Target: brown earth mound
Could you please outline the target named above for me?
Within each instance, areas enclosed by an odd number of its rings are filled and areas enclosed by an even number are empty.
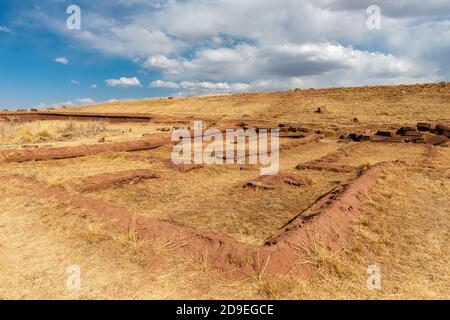
[[[171,251],[179,255],[205,259],[210,263],[213,268],[226,272],[231,277],[241,277],[254,275],[254,265],[252,256],[257,248],[240,243],[231,238],[210,232],[198,231],[189,227],[176,225],[171,223],[135,214],[122,207],[117,206],[79,194],[73,194],[61,187],[53,187],[32,178],[15,175],[0,177],[0,181],[7,183],[14,181],[25,183],[36,190],[43,197],[52,198],[61,203],[85,210],[86,214],[116,221],[122,232],[133,232],[138,240],[160,243],[169,246]],[[143,250],[150,250],[148,247]]]
[[[83,192],[90,191],[105,189],[112,187],[120,186],[126,184],[135,184],[143,180],[150,179],[156,179],[160,178],[160,175],[150,170],[141,169],[139,170],[130,170],[106,174],[97,175],[84,179],[81,183],[77,185],[77,189]]]
[[[310,178],[296,174],[279,172],[280,173],[273,175],[261,176],[254,179],[246,183],[243,187],[246,188],[254,188],[271,189],[275,189],[281,185],[286,184],[294,186],[304,186],[309,185],[313,182]]]
[[[356,150],[361,147],[361,144],[353,144],[355,145],[345,146],[340,148],[336,151],[326,155],[318,159],[299,164],[296,167],[297,170],[305,170],[305,169],[322,171],[322,170],[341,173],[346,173],[355,172],[359,168],[352,166],[334,163],[340,160],[344,157],[349,155]]]
[[[428,138],[426,141],[427,144],[438,146],[448,145],[450,140],[449,138],[443,135],[433,135],[429,137]]]
[[[150,156],[142,155],[131,155],[130,159],[138,161],[149,161],[153,163],[163,163],[166,167],[177,170],[181,172],[189,172],[198,169],[202,168],[205,166],[202,164],[175,164],[172,160],[167,158]]]
[[[361,144],[352,144],[354,145],[344,146],[340,148],[336,151],[328,154],[324,156],[317,160],[317,161],[324,162],[336,162],[340,160],[344,157],[351,155],[352,153],[360,148],[361,148]]]
[[[318,142],[324,137],[321,135],[317,134],[313,134],[303,138],[281,145],[280,146],[280,150],[288,150],[292,148],[300,146],[306,144],[314,142]]]
[[[186,173],[194,170],[199,169],[204,167],[204,165],[200,164],[175,164],[170,160],[166,162],[166,165],[171,168],[178,170],[180,172]]]
[[[296,169],[301,170],[305,170],[305,169],[322,171],[322,170],[341,173],[348,173],[357,171],[358,169],[357,167],[353,166],[337,164],[315,160],[316,161],[312,161],[300,164],[296,166]]]
[[[346,232],[350,227],[350,221],[354,218],[362,204],[361,201],[365,191],[370,190],[389,164],[400,164],[396,162],[388,162],[375,165],[363,173],[355,180],[344,186],[339,187],[322,197],[309,208],[301,213],[271,238],[266,241],[266,245],[279,248],[286,246],[297,245],[307,240],[308,232],[312,231],[315,236],[329,244],[334,242],[334,246],[343,245],[348,232]]]
[[[428,145],[425,145],[425,149],[424,154],[423,153],[424,158],[421,163],[422,168],[423,167],[430,168],[434,168],[434,161],[435,159],[438,155],[439,154],[437,148],[434,146],[430,144],[426,144]]]
[[[291,132],[285,133],[281,132],[279,135],[280,138],[285,138],[300,139],[305,137],[305,134],[301,133],[289,133]]]
[[[23,150],[5,151],[0,153],[0,156],[3,156],[7,162],[18,162],[33,161],[70,158],[94,155],[106,152],[114,152],[135,151],[152,149],[160,147],[169,142],[169,140],[160,138],[160,139],[131,141],[127,142],[123,142],[77,146],[53,148],[43,148],[31,150]]]

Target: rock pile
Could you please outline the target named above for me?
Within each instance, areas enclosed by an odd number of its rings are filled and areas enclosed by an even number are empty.
[[[440,146],[448,146],[450,139],[450,125],[444,124],[433,124],[425,122],[420,122],[415,126],[407,126],[401,127],[396,130],[379,130],[372,136],[360,133],[348,133],[340,137],[341,139],[350,140],[358,142],[365,141],[397,143],[425,143]]]

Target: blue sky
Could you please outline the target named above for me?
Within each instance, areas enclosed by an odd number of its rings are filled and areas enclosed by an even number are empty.
[[[225,93],[248,91],[288,89],[298,87],[316,87],[425,82],[447,80],[450,74],[448,60],[450,53],[450,0],[436,0],[429,3],[414,0],[397,2],[384,0],[376,1],[380,12],[380,27],[369,28],[367,22],[372,16],[366,9],[375,1],[315,0],[277,0],[229,0],[191,1],[157,0],[71,1],[59,0],[33,1],[0,0],[0,107],[14,108],[43,106],[75,105],[105,101],[112,99],[133,99],[162,96]],[[81,30],[67,29],[67,7],[74,4],[81,9]]]

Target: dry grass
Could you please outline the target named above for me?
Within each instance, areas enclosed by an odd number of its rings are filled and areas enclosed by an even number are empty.
[[[148,181],[135,185],[127,185],[119,189],[109,189],[92,193],[91,196],[116,204],[147,216],[170,221],[203,230],[210,230],[230,236],[242,242],[259,245],[283,226],[291,219],[305,209],[316,199],[336,186],[336,181],[344,182],[351,179],[351,175],[342,175],[325,172],[311,171],[303,174],[313,180],[312,186],[298,187],[282,184],[274,190],[253,189],[243,188],[244,183],[259,175],[259,171],[241,171],[237,168],[233,169],[217,166],[202,169],[188,173],[177,173],[165,174],[161,180],[155,181]]]
[[[0,204],[4,209],[0,214],[0,246],[0,265],[4,271],[0,275],[0,298],[103,298],[110,299],[133,298],[195,298],[202,299],[219,298],[330,299],[365,298],[382,299],[449,298],[450,272],[448,265],[450,254],[447,244],[449,240],[450,213],[448,208],[450,185],[447,179],[436,173],[414,169],[396,168],[388,172],[383,180],[379,181],[374,193],[366,196],[367,208],[355,224],[351,247],[341,252],[331,252],[313,239],[302,248],[308,251],[307,262],[315,267],[315,275],[308,281],[292,274],[284,276],[270,276],[264,273],[246,280],[233,281],[224,279],[220,274],[212,271],[204,260],[186,259],[172,256],[170,252],[170,238],[166,243],[152,244],[155,250],[141,251],[147,247],[128,234],[118,233],[113,224],[93,220],[67,206],[55,204],[51,201],[36,198],[30,190],[24,192],[24,185],[0,186],[1,193],[9,195],[0,199]],[[366,288],[366,267],[373,264],[379,265],[382,273],[382,291],[372,291]],[[67,267],[74,264],[79,265],[82,271],[82,290],[76,292],[66,289]],[[151,263],[154,256],[164,257],[159,264]],[[392,188],[393,184],[403,186],[397,189]]]
[[[450,224],[450,182],[438,172],[426,171],[408,168],[393,168],[386,174],[385,178],[379,181],[373,194],[366,196],[367,207],[353,226],[354,230],[349,248],[340,252],[331,251],[313,239],[304,248],[308,254],[307,262],[314,266],[315,273],[312,279],[307,281],[294,276],[284,277],[273,277],[269,280],[275,283],[274,287],[287,286],[282,292],[274,295],[275,298],[301,299],[450,299],[450,270],[447,263],[450,259],[450,251],[447,244],[450,239],[448,231]],[[369,265],[378,265],[381,271],[382,290],[368,290],[366,286],[366,270]]]
[[[29,190],[25,192],[27,186],[15,183],[9,186],[0,186],[1,193],[8,193],[8,197],[1,197],[0,227],[2,231],[0,235],[0,265],[2,272],[0,276],[0,299],[63,299],[91,299],[95,298],[110,299],[138,299],[190,298],[194,295],[212,298],[208,292],[227,298],[235,297],[235,292],[210,281],[213,274],[204,263],[196,260],[170,256],[170,249],[173,244],[169,239],[164,243],[147,245],[134,238],[131,229],[129,235],[118,232],[114,224],[92,219],[80,212],[64,205],[58,205],[47,199],[40,199]],[[67,268],[77,264],[81,270],[81,290],[67,290],[66,282],[68,277]],[[155,264],[155,256],[165,256],[160,262]],[[216,274],[218,281],[226,281]]]
[[[0,144],[19,144],[45,142],[63,140],[67,140],[77,138],[81,138],[93,136],[105,131],[105,124],[101,122],[89,122],[85,121],[81,122],[73,121],[33,121],[35,122],[19,123],[0,122]]]
[[[117,153],[70,159],[6,164],[0,170],[1,175],[20,174],[36,178],[52,185],[61,185],[71,190],[78,180],[84,177],[129,169],[150,169],[160,173],[163,179],[96,192],[91,196],[128,208],[136,213],[168,220],[201,229],[211,230],[226,234],[246,243],[259,244],[274,233],[288,221],[310,205],[314,200],[334,187],[338,181],[344,182],[351,178],[351,174],[337,174],[325,172],[307,171],[300,173],[312,178],[313,184],[308,187],[298,187],[283,185],[275,190],[260,190],[242,189],[243,185],[260,174],[257,166],[251,170],[240,170],[238,165],[230,166],[221,165],[212,166],[186,173],[181,173],[167,167],[162,163],[147,161],[133,161],[128,153]],[[321,157],[338,149],[342,145],[331,141],[322,141],[286,150],[281,153],[280,170],[292,171],[298,163]],[[140,155],[170,157],[170,147],[135,153]]]
[[[450,91],[447,86],[432,85],[424,86],[399,86],[377,87],[341,88],[265,93],[256,93],[202,97],[193,97],[170,99],[149,99],[132,101],[114,102],[79,108],[72,108],[67,110],[74,111],[107,112],[137,112],[171,116],[192,116],[196,118],[237,119],[254,119],[276,121],[285,121],[331,125],[346,124],[351,124],[355,116],[361,123],[382,124],[414,123],[421,120],[450,120]],[[328,112],[324,114],[317,114],[313,111],[319,106],[326,106]]]
[[[103,154],[99,155],[70,159],[43,161],[34,162],[14,163],[6,164],[0,168],[1,175],[16,174],[21,174],[26,176],[33,177],[52,185],[67,185],[69,189],[71,183],[77,180],[85,177],[123,170],[139,169],[154,168],[153,166],[146,163],[139,162],[130,160],[128,155],[124,154]]]
[[[408,144],[396,143],[392,144],[378,143],[372,143],[360,143],[358,148],[351,152],[352,153],[345,157],[339,162],[343,164],[358,166],[362,164],[368,164],[373,165],[380,162],[400,160],[408,163],[417,165],[422,161],[425,148],[424,145],[416,144]]]

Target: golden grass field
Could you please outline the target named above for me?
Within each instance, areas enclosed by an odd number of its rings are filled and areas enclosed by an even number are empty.
[[[244,183],[261,175],[257,166],[213,165],[185,172],[169,167],[161,158],[170,159],[171,145],[135,152],[108,152],[95,155],[55,160],[16,162],[1,160],[0,177],[15,175],[33,178],[76,194],[78,184],[88,177],[133,169],[149,169],[159,174],[160,178],[83,193],[88,197],[128,209],[132,213],[203,231],[226,235],[242,243],[259,246],[329,190],[356,179],[357,171],[349,173],[295,169],[298,164],[321,158],[344,148],[352,149],[334,163],[362,168],[384,161],[402,161],[387,168],[372,190],[361,197],[361,211],[351,224],[348,244],[340,250],[334,250],[313,237],[303,247],[302,263],[314,269],[312,275],[307,277],[295,273],[281,274],[261,273],[238,279],[228,277],[211,266],[207,259],[176,255],[170,242],[140,241],[131,230],[123,232],[114,221],[86,214],[84,210],[42,195],[26,183],[18,181],[0,184],[0,290],[0,299],[65,299],[392,299],[450,299],[450,248],[450,149],[443,147],[432,147],[436,154],[431,157],[425,144],[398,143],[342,142],[337,138],[344,130],[375,130],[426,121],[450,122],[450,88],[448,84],[320,89],[280,92],[119,102],[65,109],[59,111],[119,113],[147,113],[165,117],[203,119],[219,124],[234,121],[269,121],[273,123],[289,122],[306,125],[325,134],[323,140],[280,150],[280,171],[310,177],[312,184],[304,186],[283,185],[272,190],[243,188]],[[41,148],[97,144],[100,138],[105,138],[105,143],[137,140],[144,136],[161,135],[159,128],[172,127],[174,123],[123,123],[63,121],[47,121],[0,123],[0,152],[18,149]],[[381,270],[382,290],[368,290],[366,267],[376,264]],[[67,267],[77,264],[81,269],[81,290],[69,290],[66,285]],[[326,106],[326,114],[313,113],[317,106]],[[283,146],[294,140],[282,138],[279,143]]]
[[[285,122],[296,122],[335,125],[351,124],[354,117],[358,118],[360,122],[367,124],[391,124],[415,122],[419,119],[424,120],[449,120],[450,116],[449,102],[450,96],[448,84],[443,86],[435,85],[411,85],[397,86],[319,89],[307,89],[278,92],[247,93],[225,96],[188,97],[169,99],[165,98],[134,101],[113,102],[78,108],[66,108],[67,111],[89,112],[132,113],[148,113],[160,115],[183,117],[210,118],[223,120],[232,119],[252,119]],[[313,111],[319,106],[324,106],[328,109],[326,114],[317,114]]]

